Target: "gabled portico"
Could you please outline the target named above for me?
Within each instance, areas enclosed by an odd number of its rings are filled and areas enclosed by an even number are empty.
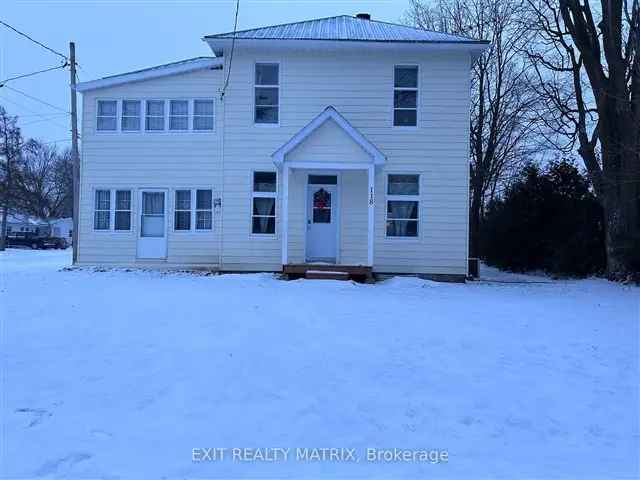
[[[290,212],[291,202],[305,202],[305,215],[296,217],[298,224],[304,217],[304,264],[316,261],[307,249],[311,246],[320,250],[331,240],[330,222],[335,222],[338,229],[336,239],[342,239],[339,228],[343,211],[348,211],[357,218],[367,216],[366,255],[357,264],[373,267],[375,216],[375,181],[376,169],[380,169],[385,163],[386,159],[383,153],[349,122],[331,105],[311,121],[273,154],[272,158],[282,175],[281,216],[282,266],[292,263],[289,251],[290,230],[295,227],[290,224]],[[358,170],[366,175],[366,188],[357,188],[354,196],[350,196],[339,190],[337,179],[342,172],[346,176]],[[290,197],[290,181],[295,172],[298,184],[304,182],[305,194]],[[328,263],[345,264],[337,254],[334,261],[322,258]],[[364,247],[357,238],[353,243],[358,247]],[[343,197],[352,204],[343,205]],[[348,189],[349,185],[342,185],[342,189]],[[301,205],[294,205],[299,212]],[[357,178],[349,177],[357,183]],[[331,248],[325,248],[329,253]]]

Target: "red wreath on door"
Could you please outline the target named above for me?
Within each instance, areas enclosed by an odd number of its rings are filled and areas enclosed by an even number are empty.
[[[314,198],[314,208],[321,209],[330,208],[331,204],[331,194],[322,188],[316,192],[315,191]]]

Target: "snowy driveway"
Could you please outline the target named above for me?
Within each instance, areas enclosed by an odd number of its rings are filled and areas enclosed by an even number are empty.
[[[628,478],[638,476],[638,334],[640,290],[595,280],[538,284],[439,284],[413,279],[396,279],[372,286],[328,281],[279,281],[268,275],[199,276],[145,272],[58,271],[70,261],[70,252],[11,250],[0,254],[0,299],[2,374],[0,477],[127,478],[238,478],[327,477],[442,478]],[[310,462],[306,461],[192,461],[193,448],[312,447],[356,448],[359,461]],[[444,449],[449,457],[446,463],[365,461],[365,448]]]

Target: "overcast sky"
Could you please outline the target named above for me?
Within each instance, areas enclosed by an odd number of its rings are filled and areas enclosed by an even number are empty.
[[[232,31],[236,0],[1,0],[0,19],[64,54],[68,52],[68,41],[76,41],[79,80],[85,81],[105,76],[201,55],[211,55],[211,51],[201,39],[203,35]],[[328,16],[369,12],[374,19],[397,22],[408,5],[408,0],[240,0],[238,28],[243,29]],[[0,103],[9,113],[19,115],[23,136],[55,141],[69,138],[69,115],[7,88],[0,88]],[[61,59],[0,25],[0,80],[58,65]],[[10,82],[8,86],[64,109],[69,110],[69,71],[64,69]],[[60,142],[61,147],[69,144]]]

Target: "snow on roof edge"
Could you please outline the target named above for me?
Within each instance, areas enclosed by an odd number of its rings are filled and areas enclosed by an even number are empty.
[[[224,59],[215,57],[197,57],[193,58],[156,66],[134,71],[110,76],[94,80],[80,83],[76,85],[76,91],[82,92],[104,88],[135,82],[158,78],[210,68],[222,66]]]

